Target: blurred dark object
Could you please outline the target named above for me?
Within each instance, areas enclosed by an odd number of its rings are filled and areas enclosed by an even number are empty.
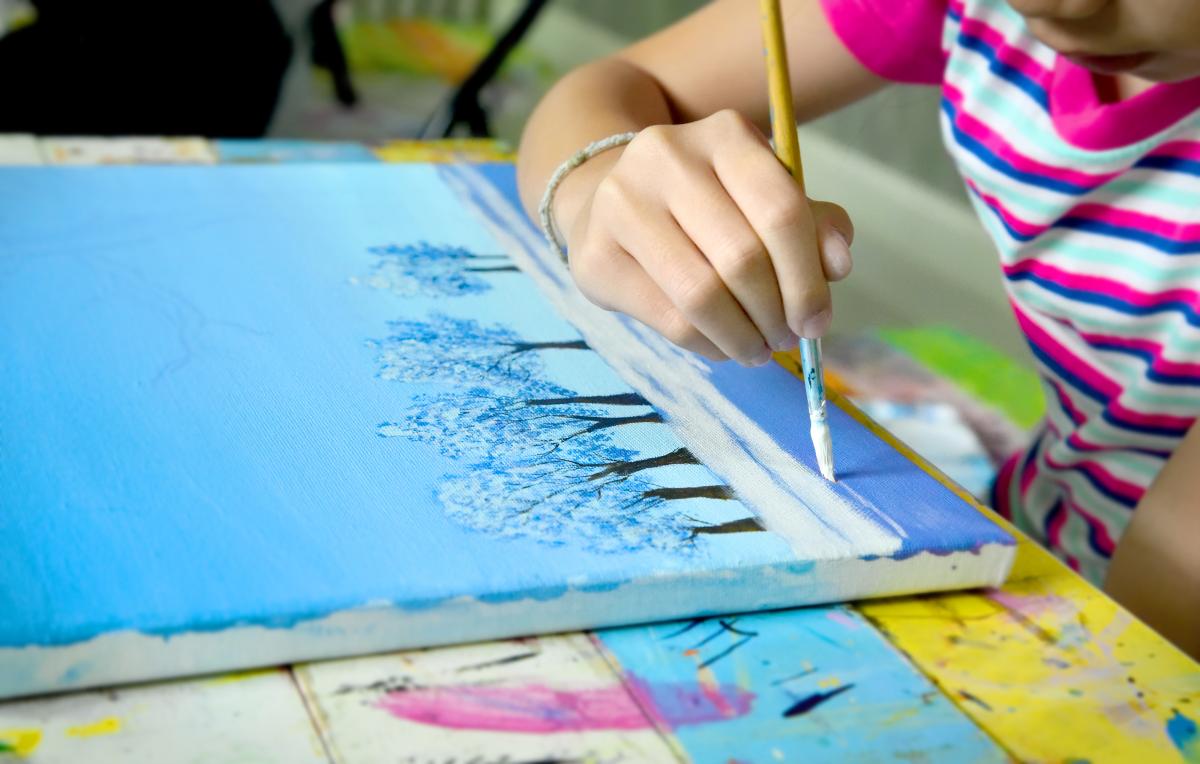
[[[336,98],[343,106],[352,107],[357,103],[358,98],[352,83],[347,62],[342,45],[337,33],[334,15],[334,6],[338,0],[321,0],[309,15],[308,27],[312,42],[311,61],[313,65],[327,70],[331,76]]]
[[[471,137],[492,138],[486,112],[479,101],[480,92],[493,78],[510,53],[521,41],[549,0],[526,0],[525,5],[511,24],[475,68],[425,124],[420,137],[425,139],[451,138],[460,126],[465,126]]]
[[[37,21],[0,39],[0,132],[28,132],[52,135],[187,135],[253,137],[262,135],[272,117],[293,45],[269,0],[206,0],[200,3],[177,0],[113,0],[105,3],[86,0],[36,0]]]

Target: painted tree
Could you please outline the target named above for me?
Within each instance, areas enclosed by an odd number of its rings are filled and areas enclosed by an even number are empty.
[[[415,383],[441,383],[454,387],[450,392],[418,396],[401,416],[377,426],[378,435],[426,442],[465,467],[442,478],[437,495],[448,516],[460,524],[500,537],[525,537],[549,544],[574,543],[602,552],[643,548],[690,549],[700,535],[762,531],[756,518],[744,517],[717,524],[701,522],[680,509],[686,499],[728,500],[734,497],[726,484],[672,486],[661,482],[675,468],[700,465],[693,453],[681,446],[651,456],[632,449],[634,428],[662,425],[662,416],[637,392],[585,395],[547,379],[547,353],[591,351],[582,339],[567,337],[542,341],[526,340],[508,327],[435,313],[424,320],[400,320],[389,323],[389,337],[374,342],[381,379]],[[387,247],[377,255],[393,258],[396,268],[409,273],[451,271],[447,263],[469,268],[473,256],[461,250]]]
[[[474,320],[457,318],[437,313],[425,321],[399,320],[389,323],[390,335],[383,340],[370,342],[378,350],[379,378],[407,382],[443,382],[456,384],[486,382],[493,387],[511,382],[527,382],[544,372],[537,350],[589,350],[583,339],[542,342],[526,342],[508,328],[498,325],[485,326]]]
[[[492,286],[486,275],[518,272],[516,267],[505,254],[478,254],[461,247],[432,245],[429,241],[405,245],[388,245],[370,248],[369,252],[377,258],[368,275],[361,282],[371,287],[388,290],[402,296],[452,297],[485,292]]]
[[[509,453],[519,456],[551,455],[575,439],[628,425],[662,423],[662,417],[641,396],[634,393],[611,396],[576,396],[560,386],[529,379],[521,389],[522,395],[502,394],[491,388],[475,387],[449,395],[418,396],[401,419],[379,425],[378,434],[385,437],[401,436],[435,445],[444,456],[456,459],[467,455]],[[638,406],[638,411],[613,413],[608,406]]]

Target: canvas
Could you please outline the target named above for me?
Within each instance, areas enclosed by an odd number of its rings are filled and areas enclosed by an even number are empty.
[[[829,485],[815,472],[801,382],[780,366],[751,369],[703,362],[629,320],[587,304],[516,207],[511,166],[298,165],[0,169],[0,516],[0,697],[411,647],[999,583],[1012,560],[1012,538],[841,410],[831,414],[840,482]]]

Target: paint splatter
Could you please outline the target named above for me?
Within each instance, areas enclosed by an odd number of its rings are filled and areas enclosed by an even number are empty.
[[[702,723],[745,714],[749,711],[753,695],[737,688],[720,688],[721,703],[715,702],[710,691],[693,684],[649,684],[632,677],[630,691],[621,685],[577,690],[556,689],[537,684],[511,687],[489,686],[469,686],[420,687],[386,693],[376,704],[394,717],[446,728],[533,733],[596,730],[627,730],[649,728],[652,723],[640,706],[639,701],[654,715],[655,720],[668,727]]]
[[[826,618],[850,630],[856,630],[861,628],[862,624],[841,610],[835,609],[830,611]]]
[[[1051,594],[1025,595],[1001,589],[987,590],[987,596],[1008,610],[1017,612],[1029,618],[1033,618],[1047,614],[1052,614],[1066,620],[1070,618],[1078,609],[1078,605],[1065,597]]]
[[[805,714],[840,694],[853,688],[855,684],[847,684],[828,691],[818,691],[798,700],[783,712],[783,718],[789,718]]]
[[[1200,762],[1200,736],[1196,722],[1175,709],[1173,715],[1167,722],[1165,730],[1175,746],[1183,755],[1188,762]]]
[[[85,738],[115,734],[121,730],[121,720],[115,717],[106,717],[95,722],[66,728],[65,734],[70,737]]]
[[[989,704],[977,696],[964,689],[960,689],[958,692],[959,697],[978,706],[983,709],[989,712],[993,710]]]
[[[264,669],[253,669],[229,673],[213,677],[206,681],[210,684],[216,685],[225,684],[236,683],[279,673],[279,669],[272,667]]]
[[[20,757],[28,756],[34,752],[40,744],[42,737],[41,730],[33,728],[14,729],[0,730],[0,753],[10,753]]]

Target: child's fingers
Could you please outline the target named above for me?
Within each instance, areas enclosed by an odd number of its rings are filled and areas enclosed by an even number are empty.
[[[715,361],[728,360],[728,356],[687,320],[632,256],[614,245],[613,249],[605,253],[602,257],[572,256],[571,261],[573,275],[582,293],[591,301],[604,309],[624,313],[640,321],[675,344]]]
[[[714,165],[721,181],[767,249],[777,277],[788,325],[799,337],[820,337],[829,326],[832,314],[830,294],[816,239],[815,221],[806,198],[792,177],[771,152],[756,146],[753,150],[744,150],[732,155],[716,155]]]
[[[745,365],[760,365],[770,360],[770,350],[764,339],[716,271],[665,208],[654,212],[643,208],[639,211],[643,224],[623,228],[616,241],[632,255],[688,321],[698,329],[724,353]],[[634,214],[624,219],[637,219]]]
[[[706,167],[704,173],[698,175],[697,182],[679,191],[671,200],[671,210],[683,231],[692,240],[712,266],[768,344],[777,350],[785,350],[795,345],[798,337],[788,328],[775,271],[765,247],[736,205],[711,171]]]
[[[816,222],[817,236],[820,243],[822,264],[828,281],[838,281],[848,276],[852,268],[852,258],[850,249],[854,236],[854,226],[847,212],[837,204],[811,200],[810,207]]]

